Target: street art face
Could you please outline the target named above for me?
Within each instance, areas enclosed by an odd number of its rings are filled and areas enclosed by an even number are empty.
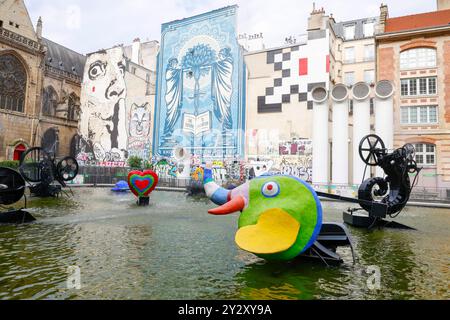
[[[162,28],[162,42],[158,65],[158,80],[155,122],[154,154],[158,156],[170,157],[175,146],[186,147],[193,155],[198,155],[202,158],[212,158],[237,157],[243,155],[245,114],[244,103],[244,66],[241,49],[236,40],[236,7],[229,7],[206,14],[166,24]]]
[[[147,137],[150,133],[150,128],[151,124],[149,104],[147,103],[140,105],[133,103],[130,114],[129,136],[132,137],[140,137],[138,138]]]
[[[124,57],[122,48],[118,47],[113,49],[92,54],[87,59],[85,70],[81,106],[80,134],[82,139],[81,146],[81,155],[85,157],[87,155],[99,162],[123,162],[127,157],[127,138],[125,98],[127,93],[124,76],[126,63]]]
[[[108,52],[91,55],[88,59],[87,66],[87,73],[88,79],[86,82],[86,86],[89,90],[91,100],[100,103],[116,104],[121,98],[126,98],[126,86],[124,77],[126,64],[123,55],[119,54],[121,50],[114,50],[114,52]]]

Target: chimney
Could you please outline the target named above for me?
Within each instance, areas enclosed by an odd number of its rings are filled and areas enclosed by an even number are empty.
[[[42,27],[43,29],[42,19],[40,16],[37,22],[36,32],[38,39],[42,39]]]
[[[446,10],[450,9],[450,0],[437,0],[437,9],[438,11],[442,10]]]
[[[385,31],[386,23],[389,16],[388,6],[385,4],[381,4],[380,11],[380,19],[378,27],[377,33],[384,33]]]
[[[313,3],[313,9],[308,20],[308,31],[321,30],[326,29],[328,18],[329,17],[325,16],[325,11],[323,7],[320,9],[316,9],[316,5],[317,4]]]
[[[132,45],[132,56],[131,61],[136,64],[140,65],[140,49],[141,45],[140,40],[139,38],[135,38]]]

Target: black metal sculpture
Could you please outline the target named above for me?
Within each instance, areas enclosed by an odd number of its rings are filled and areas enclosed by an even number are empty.
[[[70,157],[66,157],[57,163],[54,157],[43,149],[38,147],[30,149],[23,154],[21,158],[19,170],[23,177],[30,185],[30,190],[32,195],[40,197],[56,197],[60,195],[62,191],[62,188],[67,186],[66,183],[75,179],[78,173],[79,167],[76,159]],[[53,183],[56,181],[59,185]]]
[[[379,167],[383,169],[386,177],[377,177],[364,180],[359,189],[358,196],[359,203],[362,209],[369,213],[369,216],[360,216],[355,214],[359,209],[350,210],[344,214],[344,219],[346,223],[356,226],[365,227],[370,227],[378,225],[393,227],[406,227],[397,223],[383,221],[385,217],[395,218],[400,214],[407,204],[410,198],[411,193],[417,181],[419,174],[422,169],[418,167],[415,158],[415,149],[413,145],[407,144],[390,153],[386,148],[384,143],[380,137],[376,135],[368,135],[360,142],[359,153],[362,160],[366,165],[366,172],[368,167]],[[410,174],[416,174],[414,181],[411,183]]]
[[[2,210],[0,213],[0,223],[22,223],[35,221],[35,218],[33,217],[27,212],[22,209],[7,208],[6,206],[13,205],[22,199],[25,195],[25,181],[21,175],[17,171],[7,168],[0,167],[0,209]],[[26,196],[25,198],[25,207],[26,205]]]

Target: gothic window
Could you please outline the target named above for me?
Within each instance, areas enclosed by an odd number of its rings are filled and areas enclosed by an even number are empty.
[[[17,58],[11,54],[0,55],[0,109],[20,112],[24,112],[27,77],[25,68]]]
[[[77,103],[78,98],[73,94],[72,93],[69,97],[68,102],[68,112],[67,117],[68,115],[68,120],[75,121],[77,121],[78,120]]]
[[[59,148],[59,133],[56,129],[52,128],[49,128],[44,134],[41,141],[41,147],[53,157],[54,157],[58,156]]]
[[[53,87],[49,86],[48,87],[44,89],[43,100],[43,114],[47,116],[55,116],[58,104],[58,97],[56,92]]]

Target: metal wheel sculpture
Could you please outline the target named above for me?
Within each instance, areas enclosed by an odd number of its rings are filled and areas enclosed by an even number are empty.
[[[25,200],[25,208],[26,206],[26,199],[25,195],[26,183],[20,173],[12,169],[0,167],[0,224],[6,223],[7,224],[15,224],[35,221],[35,218],[30,214],[22,209],[6,208],[3,206],[9,206],[19,202],[23,197]]]
[[[36,183],[43,182],[43,180],[49,180],[53,181],[53,172],[52,168],[53,162],[51,155],[41,148],[36,147],[28,150],[23,154],[21,158],[19,171],[25,179],[29,182]]]
[[[23,154],[20,164],[20,172],[25,180],[33,184],[30,188],[32,194],[43,197],[50,197],[58,196],[62,191],[61,187],[66,187],[66,182],[74,180],[78,173],[79,167],[76,159],[70,157],[66,157],[57,164],[53,156],[42,148],[32,148]],[[52,184],[56,180],[61,186]]]
[[[366,180],[360,187],[358,195],[359,200],[363,200],[361,207],[370,213],[371,207],[370,202],[384,203],[387,207],[387,214],[393,216],[403,210],[409,199],[414,183],[411,183],[409,174],[417,174],[421,169],[417,167],[415,159],[415,147],[411,144],[407,144],[390,153],[388,152],[382,139],[376,135],[368,135],[360,142],[360,155],[365,164],[369,166],[379,166],[384,172],[386,178],[377,177]]]
[[[360,143],[359,149],[359,153],[361,158],[366,165],[374,167],[379,165],[380,161],[379,157],[381,153],[385,152],[386,148],[384,143],[380,137],[376,135],[369,135],[364,137]]]
[[[72,157],[66,157],[58,163],[57,168],[57,173],[61,180],[65,182],[68,182],[73,180],[78,174],[79,166],[76,160]]]
[[[24,196],[25,188],[25,181],[21,175],[17,172],[11,169],[7,168],[0,168],[0,205],[11,205],[19,201]]]

